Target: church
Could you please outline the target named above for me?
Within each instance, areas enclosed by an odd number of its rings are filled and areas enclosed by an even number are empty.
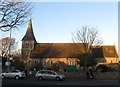
[[[24,63],[28,64],[32,66],[35,66],[37,64],[41,66],[46,69],[47,68],[53,67],[51,66],[56,63],[60,65],[62,67],[66,67],[68,65],[74,65],[78,67],[77,61],[78,61],[77,57],[77,53],[75,51],[75,45],[78,45],[80,47],[80,51],[81,50],[85,49],[83,48],[83,44],[81,43],[37,43],[37,42],[34,35],[32,23],[32,22],[31,18],[28,23],[28,27],[26,33],[22,39],[22,46],[21,53],[21,57],[24,62]],[[92,46],[92,49],[95,55],[94,56],[97,63],[98,64],[103,64],[118,63],[118,56],[114,45],[107,45],[109,46],[105,45],[107,46]],[[89,45],[85,45],[88,47],[89,47]]]

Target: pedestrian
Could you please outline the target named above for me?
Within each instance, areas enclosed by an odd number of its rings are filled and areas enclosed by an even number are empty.
[[[89,70],[89,75],[90,79],[93,79],[94,77],[93,73],[93,69],[91,67]]]
[[[25,74],[27,78],[27,70],[25,70]]]
[[[29,71],[29,77],[32,77],[32,71]]]
[[[90,72],[88,68],[86,73],[87,79],[90,79]]]
[[[87,79],[93,79],[94,78],[93,71],[92,67],[90,67],[87,69],[86,76],[87,74]]]

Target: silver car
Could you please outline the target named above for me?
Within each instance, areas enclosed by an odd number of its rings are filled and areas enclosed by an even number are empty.
[[[39,80],[48,79],[53,79],[58,81],[65,80],[65,75],[59,74],[57,72],[50,70],[40,70],[36,73],[35,77],[39,79]]]
[[[13,78],[17,79],[21,78],[25,78],[25,73],[18,70],[12,70],[14,71],[6,72],[1,73],[2,78]]]

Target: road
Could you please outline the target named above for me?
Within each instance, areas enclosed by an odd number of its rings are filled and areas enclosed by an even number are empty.
[[[23,85],[102,85],[100,86],[105,85],[119,85],[119,81],[117,80],[69,80],[61,81],[47,80],[40,81],[34,78],[27,78],[23,79],[17,79],[19,80],[13,79],[3,79],[2,82],[3,86],[6,85],[20,85],[18,86]]]

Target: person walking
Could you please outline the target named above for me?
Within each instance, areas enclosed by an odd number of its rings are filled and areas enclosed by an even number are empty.
[[[25,74],[27,78],[27,70],[25,70]]]
[[[29,73],[29,77],[32,77],[32,71],[30,69]]]
[[[93,71],[91,67],[90,66],[87,70],[87,74],[86,72],[87,76],[87,79],[93,79],[94,78]]]
[[[86,72],[87,80],[90,79],[90,73],[88,68],[87,70],[87,74]]]
[[[93,73],[93,69],[91,68],[90,67],[89,72],[90,79],[93,79],[94,77]]]

